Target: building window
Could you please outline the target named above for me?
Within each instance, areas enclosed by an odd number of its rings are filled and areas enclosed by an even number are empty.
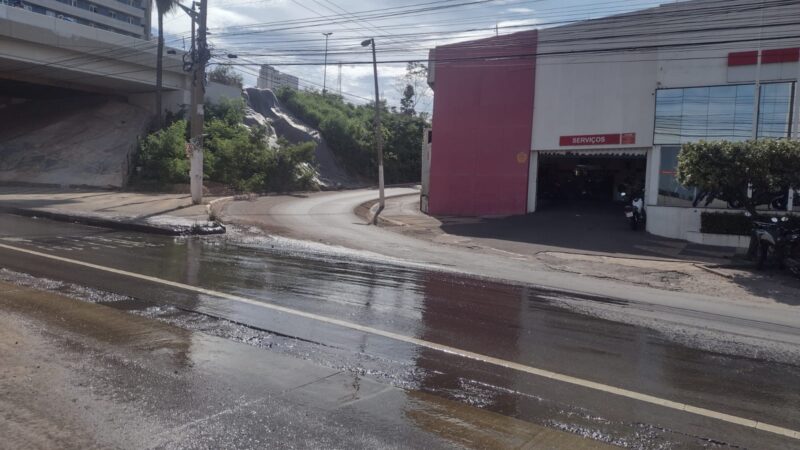
[[[729,140],[738,141],[753,138],[753,117],[755,97],[755,84],[669,89],[661,89],[656,92],[656,110],[654,144],[659,145],[679,144],[704,140]],[[794,87],[794,83],[770,83],[761,85],[761,92],[759,104],[758,137],[769,138],[777,138],[788,137],[790,132],[791,110]]]
[[[112,19],[116,19],[117,17],[117,16],[116,12],[112,11],[111,10],[109,14]]]
[[[793,202],[793,211],[795,211],[800,212],[800,190],[796,190],[794,191]]]
[[[679,183],[676,178],[678,160],[678,156],[681,146],[662,146],[658,180],[658,200],[657,204],[660,206],[691,206],[695,196],[695,190],[686,188]]]
[[[97,6],[93,5],[90,5],[89,8],[90,11],[97,14],[98,10]]]
[[[791,122],[792,100],[794,87],[793,83],[762,84],[759,101],[758,138],[784,138],[789,136],[791,131]]]

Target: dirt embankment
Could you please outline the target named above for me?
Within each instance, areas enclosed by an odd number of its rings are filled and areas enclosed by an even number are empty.
[[[118,100],[100,97],[86,97],[54,100],[34,100],[0,109],[0,121],[3,125],[0,129],[0,182],[103,187],[123,187],[130,173],[132,159],[140,137],[145,136],[151,115],[143,109]]]

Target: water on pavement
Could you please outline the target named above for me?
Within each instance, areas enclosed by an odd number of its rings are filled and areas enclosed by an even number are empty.
[[[261,236],[240,229],[224,237],[165,238],[0,215],[0,242],[236,295],[388,331],[672,400],[795,429],[800,428],[800,366],[794,354],[750,353],[722,346],[711,349],[692,342],[692,336],[595,317],[562,307],[558,293],[459,276],[370,255]],[[189,293],[115,276],[101,275],[88,270],[53,267],[4,252],[0,252],[0,276],[8,280],[61,291],[76,297],[109,304],[178,325],[383,381],[409,390],[460,402],[530,422],[580,434],[616,444],[644,448],[673,448],[703,446],[789,446],[793,443],[767,434],[598,393],[393,340],[209,296]],[[583,301],[625,305],[615,300],[587,298]]]

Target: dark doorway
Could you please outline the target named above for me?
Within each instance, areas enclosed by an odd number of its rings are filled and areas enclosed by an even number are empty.
[[[558,154],[540,155],[539,164],[537,194],[537,210],[548,208],[601,208],[624,204],[633,193],[640,193],[644,190],[646,169],[646,155],[585,155],[564,152]]]

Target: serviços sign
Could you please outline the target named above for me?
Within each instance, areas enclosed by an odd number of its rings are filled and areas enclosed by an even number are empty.
[[[613,134],[576,135],[572,136],[561,136],[559,142],[559,146],[583,146],[606,145],[631,145],[636,143],[636,133],[615,133]]]

